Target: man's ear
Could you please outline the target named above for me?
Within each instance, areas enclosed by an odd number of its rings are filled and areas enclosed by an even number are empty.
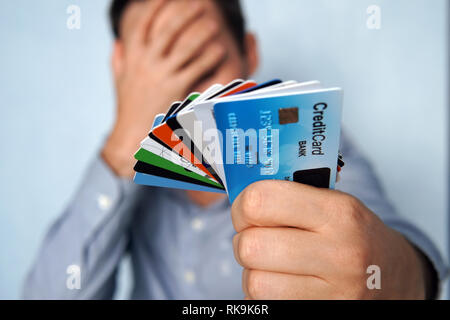
[[[256,71],[259,66],[259,50],[257,40],[254,34],[252,33],[247,33],[245,37],[245,41],[246,57],[248,68],[249,75],[253,75]]]
[[[122,72],[123,66],[124,55],[124,51],[123,44],[121,40],[115,40],[114,42],[113,49],[111,57],[111,65],[115,79],[119,79],[118,78]]]

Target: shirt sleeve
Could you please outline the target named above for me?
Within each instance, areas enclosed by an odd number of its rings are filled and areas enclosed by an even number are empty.
[[[440,253],[434,244],[423,232],[404,217],[398,214],[387,198],[370,164],[358,151],[344,133],[341,140],[341,149],[345,163],[341,176],[341,181],[337,183],[337,189],[348,193],[354,196],[360,200],[370,209],[381,218],[386,225],[399,232],[405,237],[428,258],[435,270],[440,284],[448,276],[448,268],[444,262]]]
[[[53,224],[48,231],[35,261],[25,281],[23,289],[23,297],[27,299],[112,299],[115,289],[115,277],[119,263],[127,248],[129,240],[128,233],[136,203],[137,191],[139,187],[131,181],[117,178],[99,155],[91,164],[78,191],[65,211]],[[77,283],[78,272],[81,280]]]

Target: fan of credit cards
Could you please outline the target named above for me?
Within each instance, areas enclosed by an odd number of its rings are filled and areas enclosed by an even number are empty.
[[[192,93],[182,101],[173,102],[166,114],[160,114],[156,116],[150,132],[141,143],[140,148],[135,155],[135,183],[143,185],[202,191],[227,193],[231,203],[249,185],[257,181],[271,179],[294,181],[322,188],[334,188],[338,173],[344,164],[339,151],[340,127],[342,108],[342,90],[338,88],[323,88],[318,81],[303,82],[274,80],[259,84],[251,80],[246,81],[238,79],[226,85],[215,84],[202,93]]]

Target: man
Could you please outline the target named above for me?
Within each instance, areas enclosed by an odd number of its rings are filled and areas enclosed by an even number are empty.
[[[259,64],[255,36],[244,32],[244,23],[238,0],[186,0],[172,1],[156,0],[140,1],[114,0],[111,15],[116,38],[112,58],[112,64],[117,94],[117,116],[115,124],[99,156],[92,164],[81,187],[65,212],[51,227],[25,284],[24,292],[25,298],[108,299],[113,297],[118,266],[125,253],[131,255],[134,277],[132,298],[147,299],[374,299],[419,299],[436,297],[438,280],[444,277],[445,267],[433,244],[416,228],[397,215],[386,199],[369,165],[343,135],[342,148],[347,164],[337,191],[319,189],[287,181],[266,181],[253,184],[242,192],[231,207],[223,195],[137,186],[131,180],[134,162],[133,154],[150,127],[155,114],[164,112],[172,101],[179,100],[192,91],[202,91],[215,82],[225,84],[236,78],[249,78]],[[79,290],[68,290],[66,269],[72,265],[80,266],[81,286]],[[371,288],[367,270],[379,270],[382,287]]]

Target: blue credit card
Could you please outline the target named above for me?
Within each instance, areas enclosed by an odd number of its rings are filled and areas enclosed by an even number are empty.
[[[215,188],[200,185],[182,181],[174,180],[167,178],[162,177],[138,172],[135,173],[134,181],[136,184],[148,186],[163,187],[167,188],[180,189],[199,191],[211,192],[218,193],[226,193],[226,191]]]
[[[240,192],[253,182],[270,179],[294,181],[318,187],[334,188],[336,179],[342,105],[342,92],[340,88],[330,89],[296,93],[276,96],[217,103],[214,107],[214,115],[216,120],[217,128],[224,138],[222,145],[222,152],[226,181],[230,202],[233,202]]]

